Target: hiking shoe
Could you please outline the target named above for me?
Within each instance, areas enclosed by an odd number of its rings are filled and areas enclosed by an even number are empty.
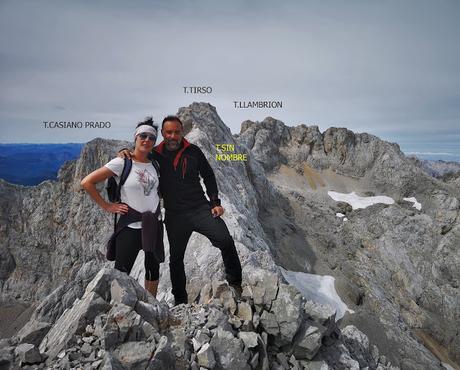
[[[188,303],[187,299],[177,299],[179,300],[174,300],[174,306],[177,306],[181,304],[186,304]]]
[[[241,299],[243,289],[242,288],[241,284],[235,284],[229,283],[229,287],[234,291],[235,297],[237,299]]]

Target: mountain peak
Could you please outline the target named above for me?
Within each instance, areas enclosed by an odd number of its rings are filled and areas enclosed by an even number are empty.
[[[194,103],[177,111],[186,126],[187,138],[202,149],[214,171],[225,212],[224,219],[235,242],[243,267],[243,280],[250,281],[255,271],[268,271],[281,279],[280,266],[287,271],[330,276],[327,281],[335,281],[337,293],[349,308],[359,314],[348,319],[369,337],[369,342],[383,348],[386,357],[406,368],[438,368],[439,360],[416,338],[415,326],[424,330],[426,338],[441,345],[456,359],[458,319],[455,315],[458,292],[458,246],[460,242],[459,205],[455,189],[427,175],[403,155],[395,145],[368,134],[356,134],[345,128],[330,128],[321,134],[317,126],[299,125],[293,128],[269,116],[261,122],[244,121],[240,135],[233,135],[209,103]],[[95,269],[105,267],[104,255],[105,241],[113,229],[113,217],[96,206],[88,195],[74,187],[85,175],[109,161],[120,148],[127,145],[122,142],[97,139],[84,146],[79,160],[68,163],[58,181],[45,183],[38,187],[24,188],[0,184],[6,196],[2,197],[0,211],[2,244],[5,248],[0,266],[0,291],[4,299],[20,298],[31,301],[40,301],[49,294],[46,305],[41,308],[57,318],[74,302],[74,293],[82,297],[85,284],[75,283],[80,269],[88,261],[94,261]],[[223,268],[220,254],[207,239],[196,235],[191,238],[184,258],[190,303],[202,295],[203,281],[223,279]],[[245,161],[221,161],[216,158],[216,144],[235,144],[235,151],[248,155]],[[393,200],[385,204],[370,203],[366,208],[353,208],[344,197],[350,194],[363,201],[384,196]],[[160,280],[159,297],[168,300],[170,290],[169,269],[165,263]],[[288,330],[274,319],[269,308],[264,318],[270,327]],[[131,274],[143,281],[143,265],[141,259]],[[331,368],[340,368],[333,357],[325,359]],[[265,297],[256,284],[253,297]],[[303,294],[317,293],[319,287],[311,286]],[[286,297],[297,298],[291,288],[286,288]],[[69,305],[54,310],[59,300]],[[422,206],[415,209],[408,199]],[[362,365],[358,357],[352,366]],[[332,192],[342,197],[333,199]]]

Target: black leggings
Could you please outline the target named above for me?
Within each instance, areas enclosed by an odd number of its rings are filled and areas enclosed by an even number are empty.
[[[116,238],[116,254],[115,269],[125,272],[129,275],[133,266],[139,251],[142,249],[142,236],[141,229],[137,229],[126,227],[120,231],[120,232]],[[153,252],[146,252],[144,261],[145,271],[145,280],[159,280],[159,264],[154,256]]]

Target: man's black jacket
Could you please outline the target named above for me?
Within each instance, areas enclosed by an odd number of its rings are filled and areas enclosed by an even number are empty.
[[[190,143],[184,138],[179,149],[175,151],[169,151],[165,148],[164,141],[155,147],[152,156],[160,164],[160,191],[164,200],[164,206],[167,212],[184,212],[207,206],[211,208],[222,205],[218,196],[217,184],[214,173],[206,158],[200,148],[195,145]],[[200,176],[203,178],[209,200],[206,199],[200,181]]]

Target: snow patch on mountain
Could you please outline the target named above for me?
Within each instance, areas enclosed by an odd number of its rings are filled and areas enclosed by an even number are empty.
[[[377,196],[364,197],[357,195],[354,191],[348,194],[340,193],[333,191],[328,191],[329,196],[336,201],[340,201],[345,202],[351,205],[353,209],[363,209],[375,204],[381,203],[386,204],[394,204],[394,199],[390,197],[381,195]]]

